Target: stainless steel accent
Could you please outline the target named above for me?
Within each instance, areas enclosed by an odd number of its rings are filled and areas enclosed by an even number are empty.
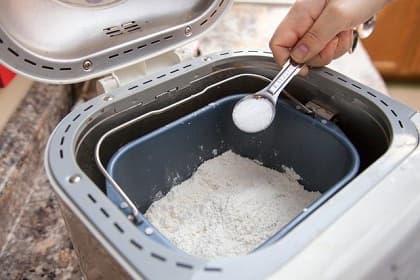
[[[93,66],[93,63],[89,60],[87,60],[83,62],[83,69],[86,71],[91,71]]]
[[[358,44],[359,38],[362,39],[368,38],[373,32],[375,28],[376,24],[377,17],[378,16],[374,15],[365,22],[364,23],[357,26],[353,31],[353,42],[351,47],[348,52],[351,54],[352,53],[353,53],[356,48]]]
[[[0,0],[0,61],[18,72],[40,81],[60,83],[72,83],[90,79],[108,74],[118,69],[131,65],[174,49],[194,39],[215,24],[231,4],[233,0],[217,0],[213,1],[197,0],[181,0],[177,1],[167,0],[158,1],[152,4],[145,0],[136,0],[88,2],[84,1],[32,0]],[[86,65],[85,61],[90,61],[90,66]],[[88,5],[79,5],[83,2]]]
[[[377,17],[378,16],[374,15],[365,22],[357,27],[356,30],[360,39],[364,39],[369,37],[373,32],[375,28],[377,19]]]
[[[75,184],[80,182],[81,178],[79,175],[72,175],[74,176],[70,176],[68,180],[70,182],[68,183]]]
[[[331,120],[335,117],[337,113],[331,111],[312,100],[308,102],[307,102],[305,107],[312,111],[313,112],[317,115],[327,120]]]
[[[289,60],[283,67],[279,74],[275,77],[271,83],[267,88],[267,90],[273,97],[271,98],[275,101],[277,101],[278,97],[282,91],[292,79],[292,78],[298,74],[301,69],[302,69],[303,65],[299,64],[297,64]]]
[[[190,37],[192,34],[192,30],[191,26],[188,26],[186,27],[184,32],[186,37]]]
[[[108,95],[104,97],[103,100],[106,101],[111,101],[115,98],[111,95]]]
[[[149,236],[153,234],[154,232],[153,228],[149,227],[148,226],[145,230],[145,234]]]
[[[302,103],[296,98],[294,97],[289,93],[285,90],[283,90],[285,96],[291,100],[296,104],[295,108],[299,110],[303,110],[306,114],[313,114],[314,112]]]
[[[274,119],[276,112],[276,106],[279,96],[287,85],[299,72],[302,69],[303,65],[297,64],[289,60],[283,67],[280,72],[267,87],[251,95],[245,97],[238,101],[233,110],[232,117],[235,124],[242,131],[249,133],[257,133],[269,127]],[[256,119],[260,123],[249,126],[248,122],[251,117],[253,123]],[[250,108],[249,103],[253,101],[252,108]]]

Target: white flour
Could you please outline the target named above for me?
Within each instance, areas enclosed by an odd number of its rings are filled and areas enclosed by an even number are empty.
[[[300,177],[292,169],[288,169],[283,173],[264,167],[253,161],[242,157],[230,151],[202,164],[191,178],[172,188],[168,194],[159,200],[154,202],[145,214],[146,218],[163,234],[179,248],[192,255],[208,258],[219,256],[234,256],[247,254],[267,239],[294,217],[311,202],[319,196],[319,192],[306,192],[297,181]]]

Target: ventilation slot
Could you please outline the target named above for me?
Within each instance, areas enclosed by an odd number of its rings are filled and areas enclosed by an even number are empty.
[[[127,54],[133,52],[133,49],[128,49],[130,50],[126,50],[125,49],[124,54]]]
[[[34,66],[38,65],[34,62],[30,60],[26,59],[24,59],[25,62]]]
[[[130,242],[130,243],[136,247],[137,249],[142,250],[143,248],[140,244],[135,241],[136,240],[131,239]]]
[[[182,67],[185,69],[186,69],[192,66],[193,65],[189,64]]]
[[[200,25],[202,26],[208,22],[207,18],[206,20],[203,21]]]
[[[399,120],[398,122],[401,128],[405,128],[404,127],[401,121]]]
[[[3,44],[3,41],[0,37],[0,44]]]
[[[103,29],[103,30],[107,36],[112,37],[118,36],[123,34],[123,33],[119,26],[112,26],[114,27],[110,27]]]
[[[133,86],[129,88],[128,89],[128,90],[132,90],[138,88],[138,85],[134,85],[136,86]]]
[[[45,69],[50,70],[54,70],[54,67],[48,66],[43,65],[42,68]]]
[[[127,30],[127,32],[132,32],[137,30],[141,30],[141,27],[138,27],[134,28]]]
[[[232,53],[238,54],[239,53],[243,53],[245,51],[235,51]]]
[[[213,13],[209,16],[212,17],[217,13],[217,8],[214,12],[213,10]]]
[[[114,225],[120,233],[124,233],[124,231],[119,224],[115,222]]]
[[[397,113],[392,109],[391,110],[392,114],[396,117],[398,117]]]
[[[60,143],[61,147],[64,143],[65,138],[64,135],[61,139]]]
[[[209,267],[205,267],[204,270],[210,272],[221,272],[222,270],[221,268]]]
[[[62,71],[69,71],[73,70],[69,67],[63,67],[58,70]]]
[[[81,115],[82,114],[78,114],[73,120],[73,122],[77,120]]]
[[[60,158],[63,159],[64,155],[63,157],[63,151],[61,148],[59,151]]]
[[[368,91],[367,93],[373,97],[375,97],[376,99],[377,96],[371,92]]]
[[[177,261],[176,266],[187,269],[193,269],[193,266],[192,265],[178,262]]]
[[[89,110],[94,106],[92,105],[88,106],[88,107],[84,109],[85,112]]]
[[[141,49],[147,46],[146,44],[142,45],[141,45],[136,48]]]
[[[66,128],[65,131],[65,133],[67,133],[71,127],[70,123]]]
[[[389,106],[385,101],[381,100],[380,101],[381,103],[387,107]]]
[[[109,59],[111,59],[119,56],[119,54],[116,54],[109,56]]]
[[[343,82],[347,83],[347,80],[343,79],[345,78],[337,77],[337,79]]]
[[[109,35],[111,37],[113,37],[118,36],[124,34],[119,30],[115,30],[117,31],[110,32],[106,34]]]
[[[148,80],[148,81],[143,82],[143,85],[147,84],[151,82],[152,82],[152,80]]]
[[[8,48],[9,53],[10,52],[17,57],[19,57],[19,54],[17,52],[10,48]]]
[[[179,69],[174,69],[176,70],[170,71],[171,74],[175,73],[179,71]]]
[[[165,259],[164,257],[159,255],[155,253],[151,253],[151,256],[156,259],[161,261],[164,262],[166,261],[166,257]]]
[[[103,208],[100,208],[100,210],[103,214],[105,217],[109,218],[110,216],[107,211]]]
[[[95,198],[90,194],[88,194],[88,198],[94,203],[96,203],[97,202]]]
[[[171,35],[164,37],[165,40],[169,40],[173,38],[175,36],[172,35]]]
[[[220,8],[223,4],[224,2],[224,0],[221,0],[220,4],[219,5]]]
[[[228,52],[224,52],[226,53],[221,53],[220,56],[228,55],[230,53]]]
[[[152,46],[154,44],[160,43],[160,40],[156,40],[151,42]]]
[[[333,74],[327,71],[325,71],[323,72],[330,76],[335,76]]]
[[[166,74],[164,74],[157,77],[157,79],[158,79],[162,78],[166,76]]]
[[[258,51],[254,50],[249,50],[248,53],[258,53]]]
[[[122,26],[126,32],[132,32],[138,30],[142,29],[141,28],[135,21],[131,21],[131,22],[126,23],[122,25]]]
[[[353,87],[360,89],[363,89],[361,87],[355,84],[352,84]]]

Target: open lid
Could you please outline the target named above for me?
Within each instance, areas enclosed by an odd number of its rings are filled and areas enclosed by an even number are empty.
[[[37,80],[56,83],[71,83],[86,80],[103,75],[168,51],[186,43],[212,26],[233,0],[160,0],[156,1],[142,0],[0,0],[0,61],[16,71]]]

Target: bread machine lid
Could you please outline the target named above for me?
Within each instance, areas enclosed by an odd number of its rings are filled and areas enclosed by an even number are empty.
[[[86,80],[104,75],[168,51],[186,43],[210,28],[231,4],[232,0],[161,0],[152,2],[145,0],[1,0],[0,5],[0,62],[18,72],[37,80],[55,83],[72,83]]]

